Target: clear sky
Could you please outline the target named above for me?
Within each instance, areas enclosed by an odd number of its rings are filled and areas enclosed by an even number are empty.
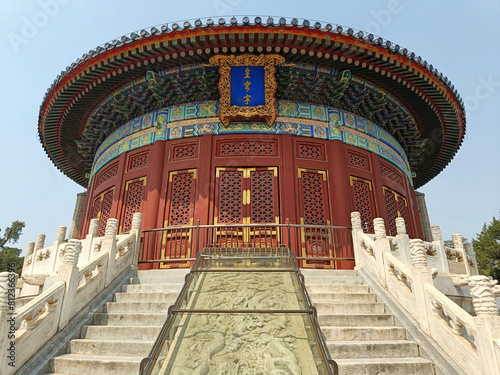
[[[91,49],[124,34],[158,24],[210,16],[252,15],[297,17],[349,26],[371,32],[409,49],[427,60],[451,80],[465,101],[467,114],[467,130],[465,142],[448,167],[438,176],[419,190],[426,194],[431,223],[440,225],[445,239],[457,232],[470,239],[480,232],[484,223],[500,215],[500,126],[498,118],[500,103],[500,2],[496,0],[432,0],[347,1],[193,0],[188,1],[72,0],[0,0],[0,165],[1,169],[0,198],[0,228],[5,229],[14,219],[26,222],[24,233],[17,246],[25,249],[28,241],[34,241],[38,233],[46,233],[48,245],[54,240],[59,224],[70,227],[77,193],[85,190],[58,171],[43,151],[37,135],[38,112],[46,90],[62,70]]]

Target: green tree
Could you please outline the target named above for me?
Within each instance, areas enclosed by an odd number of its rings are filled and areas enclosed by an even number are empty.
[[[500,221],[494,217],[492,221],[489,225],[485,223],[480,234],[478,234],[477,239],[473,239],[473,246],[476,253],[476,256],[480,273],[490,276],[500,281]]]
[[[14,264],[14,270],[17,274],[21,275],[24,258],[19,256],[21,253],[21,249],[14,248],[6,246],[9,243],[17,243],[20,237],[25,226],[24,222],[19,221],[15,220],[10,226],[6,228],[4,234],[0,236],[0,272],[12,271],[11,265]],[[2,230],[0,228],[0,234]]]

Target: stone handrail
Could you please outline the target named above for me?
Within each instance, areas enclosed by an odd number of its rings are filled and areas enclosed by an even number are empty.
[[[23,272],[23,280],[39,280],[38,287],[44,286],[43,292],[16,312],[10,312],[8,302],[13,296],[0,293],[0,375],[11,375],[38,351],[54,334],[63,329],[74,316],[108,286],[118,276],[129,267],[136,270],[140,243],[140,231],[142,214],[135,212],[130,233],[117,236],[118,221],[114,218],[107,221],[105,238],[96,238],[97,232],[91,231],[84,241],[72,239],[65,243],[62,229],[58,233],[58,239],[51,248],[43,248],[43,241],[38,241],[38,251],[30,244],[32,262],[25,261]],[[58,267],[54,271],[41,278],[31,272],[39,272],[33,263],[33,257],[50,251],[48,259],[52,264],[44,271],[49,271],[53,264]],[[0,292],[4,289],[8,291],[12,283],[8,277],[0,277]],[[101,244],[98,251],[94,251],[96,242]],[[12,341],[3,340],[12,334]],[[14,359],[8,358],[11,352]]]
[[[65,283],[61,281],[55,284],[44,293],[20,309],[16,314],[9,317],[6,319],[13,319],[15,328],[15,338],[8,342],[11,351],[6,348],[2,348],[2,357],[0,361],[0,373],[8,375],[13,373],[20,365],[26,361],[41,347],[40,342],[44,345],[44,341],[53,336],[58,330],[58,323],[63,309],[65,289]],[[7,333],[4,331],[1,336],[3,340],[8,337]],[[9,365],[9,363],[13,363],[15,367]],[[2,317],[3,323],[6,317]],[[5,357],[6,352],[10,355]]]
[[[477,351],[474,347],[472,338],[475,337],[473,317],[452,301],[445,295],[430,284],[424,285],[426,303],[430,306],[431,314],[429,318],[431,336],[437,341],[441,341],[447,344],[439,346],[449,355],[453,357],[460,367],[468,374],[479,374],[479,365]]]
[[[400,233],[395,237],[387,237],[383,219],[374,219],[375,241],[363,233],[361,226],[356,224],[361,221],[359,213],[355,212],[351,214],[356,268],[369,273],[372,277],[408,315],[414,318],[421,330],[436,342],[444,352],[453,357],[459,367],[467,374],[497,375],[500,367],[500,319],[498,307],[495,300],[495,295],[500,288],[486,276],[478,276],[475,256],[469,248],[466,252],[460,234],[453,235],[454,248],[445,247],[437,228],[433,226],[433,243],[425,242],[419,239],[407,240],[407,233]],[[434,279],[438,272],[440,276],[452,279],[455,286],[467,286],[470,290],[474,312],[470,314],[439,290],[435,284]],[[460,274],[453,274],[449,266],[447,253],[462,259],[463,267]],[[394,256],[391,245],[396,245],[399,252],[399,259]],[[431,269],[429,259],[435,268]]]

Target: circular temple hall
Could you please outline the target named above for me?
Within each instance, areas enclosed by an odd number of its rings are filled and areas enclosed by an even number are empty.
[[[397,235],[396,218],[403,217],[409,238],[424,238],[426,225],[421,219],[416,190],[438,175],[454,157],[465,135],[465,113],[462,101],[450,81],[427,62],[404,47],[362,31],[329,24],[289,18],[235,17],[189,21],[162,25],[126,35],[94,49],[69,66],[50,87],[41,106],[38,128],[43,148],[59,170],[87,190],[79,228],[79,239],[87,234],[92,219],[99,219],[99,236],[104,235],[107,218],[119,219],[119,234],[130,231],[134,212],[143,213],[143,236],[163,227],[172,229],[160,239],[154,239],[141,264],[142,268],[184,267],[190,264],[170,260],[192,259],[200,249],[193,244],[200,239],[181,228],[205,227],[203,246],[218,244],[259,247],[263,242],[289,245],[299,258],[304,258],[301,267],[353,269],[354,257],[350,251],[340,253],[338,238],[351,224],[350,212],[359,211],[365,232],[373,233],[373,218],[384,218],[389,236]],[[300,245],[291,247],[292,236]],[[143,237],[143,247],[150,245]]]

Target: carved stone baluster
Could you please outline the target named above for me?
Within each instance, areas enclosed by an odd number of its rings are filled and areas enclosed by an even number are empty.
[[[426,267],[427,265],[427,260],[425,248],[422,240],[420,239],[411,239],[410,242],[411,258],[413,267]]]
[[[387,236],[387,234],[385,226],[384,219],[380,218],[377,218],[373,220],[374,225],[375,239],[385,239]]]
[[[485,315],[489,315],[498,316],[498,309],[493,288],[497,283],[486,276],[478,275],[476,276],[471,276],[468,278],[469,282],[471,297],[472,295],[474,309],[477,316]]]
[[[353,230],[362,230],[362,226],[361,215],[359,212],[351,212],[351,225]]]
[[[92,219],[91,220],[89,226],[89,235],[97,236],[99,228],[100,220],[96,218]]]

